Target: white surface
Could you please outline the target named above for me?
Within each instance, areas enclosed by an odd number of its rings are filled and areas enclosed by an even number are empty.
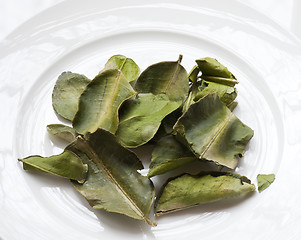
[[[63,0],[0,0],[1,7],[0,8],[0,39],[3,39],[5,37],[16,28],[29,19],[40,12],[62,1]]]
[[[230,4],[233,2],[238,1],[264,14],[283,27],[297,35],[299,37],[301,37],[301,24],[300,26],[301,18],[300,12],[301,6],[301,0],[227,0],[225,4]],[[17,27],[21,25],[21,24],[40,12],[64,0],[0,0],[1,5],[0,12],[0,39],[2,39],[15,29]],[[225,0],[220,0],[221,2],[225,2]],[[55,14],[51,17],[55,18]]]
[[[299,150],[301,146],[301,89],[300,82],[301,49],[299,40],[263,14],[237,1],[198,1],[185,1],[175,0],[162,3],[158,1],[112,1],[104,3],[96,0],[86,0],[84,5],[81,0],[73,0],[60,3],[31,19],[10,34],[0,46],[0,73],[1,77],[0,94],[1,122],[0,159],[0,235],[3,240],[34,239],[88,239],[181,239],[191,237],[206,239],[300,239],[301,210],[298,206],[301,195],[299,191]],[[25,172],[16,159],[34,154],[49,155],[60,152],[61,148],[47,136],[45,128],[46,124],[59,122],[51,107],[51,92],[57,77],[63,70],[69,70],[93,77],[102,67],[107,59],[116,52],[132,57],[142,69],[156,61],[177,59],[179,53],[184,54],[183,65],[189,70],[194,64],[194,59],[206,56],[215,57],[227,66],[239,80],[237,115],[256,132],[248,150],[237,171],[248,176],[255,183],[257,173],[276,173],[276,182],[261,194],[256,193],[243,201],[206,205],[158,218],[158,226],[154,228],[120,215],[92,210],[85,201],[72,189],[69,182],[50,176]]]

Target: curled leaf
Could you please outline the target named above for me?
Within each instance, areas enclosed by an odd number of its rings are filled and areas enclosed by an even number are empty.
[[[52,95],[52,104],[54,109],[57,114],[66,119],[72,121],[78,109],[78,100],[80,96],[90,81],[86,76],[80,74],[69,72],[63,72],[58,78],[54,87]]]
[[[47,126],[47,130],[49,134],[56,136],[68,142],[71,142],[75,140],[78,135],[74,128],[61,124],[50,124],[48,125]]]
[[[238,104],[238,102],[233,101],[232,103],[227,106],[232,113]]]
[[[87,135],[88,141],[80,137],[74,142],[67,147],[67,149],[81,155],[83,160],[89,167],[87,178],[84,184],[80,184],[73,182],[75,189],[86,198],[91,206],[96,209],[103,209],[110,212],[114,212],[126,215],[130,217],[144,221],[151,225],[156,225],[149,218],[149,214],[154,196],[154,188],[152,182],[146,177],[136,171],[143,168],[143,166],[135,154],[120,145],[114,135],[102,129],[98,129],[95,133]]]
[[[207,81],[213,82],[234,87],[234,85],[238,83],[238,82],[235,77],[225,66],[220,63],[215,59],[208,57],[200,59],[195,60],[198,66],[198,67],[202,73],[201,78]]]
[[[216,93],[219,97],[220,101],[229,107],[234,101],[237,96],[237,93],[236,88],[232,87],[222,84],[212,82],[208,82],[204,80],[201,83],[201,87],[200,85],[199,90],[195,95],[193,100],[196,102],[200,99],[204,97],[209,94]]]
[[[210,94],[191,105],[187,111],[180,117],[174,127],[178,134],[179,139],[185,143],[200,159],[204,159],[212,161],[219,165],[234,169],[237,165],[238,161],[237,156],[243,156],[247,144],[253,135],[253,130],[244,124],[221,102],[216,94]]]
[[[94,133],[98,128],[102,128],[111,132],[115,133],[118,127],[118,110],[123,102],[136,94],[127,80],[122,73],[122,72],[116,69],[109,69],[96,76],[87,86],[85,90],[80,97],[78,111],[73,120],[73,126],[78,133],[83,134],[89,132]]]
[[[173,126],[174,126],[178,119],[183,113],[182,111],[182,107],[180,105],[180,107],[165,117],[162,122],[162,127],[164,130],[166,134],[170,134],[174,132]]]
[[[188,97],[184,104],[183,113],[187,110],[190,105],[209,94],[216,93],[219,97],[222,102],[228,107],[233,110],[236,105],[232,104],[237,96],[237,92],[235,86],[238,82],[234,76],[224,65],[220,64],[217,60],[212,58],[208,57],[196,60],[198,65],[193,68],[189,75],[190,80],[192,81],[192,85],[190,88],[190,92]],[[198,77],[200,70],[203,73]],[[201,80],[197,81],[198,78]]]
[[[225,172],[203,172],[197,175],[184,174],[168,180],[159,193],[156,199],[155,206],[155,211],[156,215],[161,215],[167,213],[176,211],[198,205],[235,197],[251,192],[255,190],[255,186],[249,182],[251,181],[243,176],[236,174]]]
[[[196,83],[197,81],[198,75],[200,71],[200,70],[196,64],[192,69],[188,75],[189,79],[192,83]]]
[[[26,170],[34,170],[32,169],[38,170],[56,175],[64,178],[76,180],[79,182],[83,182],[86,178],[88,167],[87,165],[83,163],[79,157],[71,151],[66,150],[61,154],[48,157],[34,156],[30,156],[26,158],[18,160],[23,162],[23,168]]]

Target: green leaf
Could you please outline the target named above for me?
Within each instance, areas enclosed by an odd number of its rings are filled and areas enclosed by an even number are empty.
[[[165,117],[162,122],[162,126],[166,134],[170,134],[174,132],[173,126],[174,126],[178,119],[183,113],[182,111],[182,107],[180,107]]]
[[[134,88],[139,93],[151,93],[155,95],[162,94],[166,94],[170,101],[174,101],[182,103],[185,99],[187,95],[189,89],[189,85],[188,76],[186,71],[184,67],[180,64],[182,56],[180,54],[179,60],[174,62],[162,62],[151,65],[146,70],[142,72],[137,81]]]
[[[50,124],[48,125],[47,126],[47,130],[49,134],[56,136],[70,143],[71,142],[75,140],[78,135],[74,128],[61,124]]]
[[[195,97],[199,91],[203,90],[202,89],[200,90],[199,88],[200,82],[196,82],[194,83],[190,86],[190,87],[189,91],[188,96],[185,101],[182,107],[182,113],[185,113],[187,111],[191,104],[195,103],[196,101],[195,102]]]
[[[157,216],[167,213],[176,211],[198,205],[235,197],[254,191],[255,187],[247,178],[234,173],[222,172],[203,172],[197,175],[184,174],[172,179],[169,179],[160,191],[156,199],[155,206],[155,212]]]
[[[75,116],[73,122],[73,126],[78,133],[83,134],[89,132],[93,133],[99,128],[105,129],[113,133],[115,133],[118,127],[118,110],[123,102],[136,94],[127,80],[122,73],[122,72],[116,69],[111,69],[104,71],[95,77],[87,86],[85,90],[80,97],[78,111]]]
[[[111,69],[116,69],[120,70],[128,81],[131,82],[137,79],[139,75],[140,71],[140,70],[137,64],[130,58],[128,58],[122,55],[114,55],[109,59],[105,65],[105,69],[100,72],[101,73],[106,70]]]
[[[207,95],[212,93],[216,93],[219,97],[219,98],[226,106],[230,106],[233,102],[237,96],[237,93],[236,88],[221,84],[212,82],[208,82],[203,80],[201,84],[200,89],[195,95],[193,100],[196,102]]]
[[[171,135],[166,135],[168,136],[163,137],[158,141],[154,147],[152,154],[151,161],[149,168],[148,177],[152,177],[156,175],[162,174],[191,162],[197,160],[194,154],[182,144],[175,139],[175,136]]]
[[[186,70],[180,65],[181,58],[176,62],[162,62],[152,65],[145,70],[136,81],[135,89],[139,92],[136,97],[129,100],[124,104],[121,110],[119,127],[116,133],[122,145],[131,148],[140,146],[151,140],[156,133],[163,119],[169,114],[181,106],[186,97],[188,90],[188,78]]]
[[[56,175],[64,178],[76,180],[82,183],[86,178],[88,167],[85,163],[84,165],[81,160],[77,155],[70,151],[66,150],[61,154],[48,157],[34,156],[30,156],[26,158],[18,160],[23,162],[23,168],[26,170],[38,170]]]
[[[110,133],[102,129],[98,129],[95,133],[87,135],[88,141],[80,137],[77,140],[67,147],[67,149],[73,151],[82,156],[83,160],[89,167],[87,178],[84,184],[73,183],[75,188],[80,194],[86,198],[91,206],[96,209],[103,209],[110,212],[114,212],[126,215],[130,217],[144,221],[151,225],[156,225],[149,218],[149,214],[152,204],[154,196],[154,188],[152,182],[146,177],[137,172],[144,167],[135,154],[120,145],[117,141],[116,137]]]
[[[233,101],[232,103],[227,106],[232,113],[238,104],[238,102]]]
[[[234,86],[238,83],[238,82],[234,76],[226,67],[221,64],[215,59],[207,57],[200,59],[196,60],[198,65],[194,67],[189,75],[189,77],[193,83],[190,89],[190,93],[188,98],[185,103],[183,110],[185,112],[190,105],[209,94],[216,93],[224,104],[229,107],[233,110],[236,106],[235,104],[231,105],[237,96],[237,92]],[[197,81],[200,70],[202,72],[201,77],[201,81]]]
[[[258,191],[261,192],[267,188],[274,182],[275,178],[275,174],[259,174],[257,175],[258,187]]]
[[[164,117],[179,107],[179,103],[174,101],[170,101],[165,94],[154,95],[150,93],[148,94],[139,94],[135,97],[129,100],[124,104],[120,118],[120,122],[116,135],[123,146],[130,148],[134,148],[142,145],[146,143],[152,139],[156,133]]]
[[[52,104],[54,109],[57,114],[66,119],[72,121],[78,109],[78,100],[80,96],[90,81],[86,76],[80,74],[69,72],[63,72],[58,78],[54,87],[52,95]]]
[[[200,71],[200,70],[196,64],[192,69],[188,75],[189,79],[192,83],[196,83],[197,81],[198,75]]]
[[[235,77],[225,66],[221,64],[215,59],[208,57],[196,60],[198,67],[202,73],[201,78],[207,81],[213,82],[233,87],[234,85],[238,83],[238,82]]]
[[[247,144],[253,135],[253,130],[244,124],[221,102],[216,94],[210,94],[191,105],[187,111],[179,118],[174,128],[177,131],[179,139],[185,143],[200,159],[204,159],[212,161],[219,165],[234,169],[237,165],[238,161],[237,156],[243,156]]]

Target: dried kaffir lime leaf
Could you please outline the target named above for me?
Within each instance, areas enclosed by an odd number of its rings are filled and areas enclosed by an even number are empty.
[[[147,177],[143,176],[137,171],[142,169],[143,165],[134,153],[121,146],[118,142],[117,138],[112,134],[102,129],[98,129],[95,133],[86,135],[87,140],[80,137],[74,142],[67,147],[67,149],[76,153],[81,156],[83,160],[89,167],[87,178],[84,184],[80,184],[76,182],[73,183],[74,187],[80,194],[86,198],[91,206],[96,209],[103,209],[110,212],[114,212],[126,215],[135,219],[142,220],[153,226],[157,225],[149,219],[149,215],[155,193],[153,184]]]
[[[267,188],[274,182],[275,178],[275,174],[259,174],[257,175],[258,187],[258,191],[261,192]]]
[[[155,211],[156,215],[161,215],[167,213],[176,211],[198,205],[235,197],[251,192],[255,190],[255,186],[249,182],[251,181],[243,176],[228,172],[202,172],[198,175],[184,174],[168,180],[160,191],[156,199],[155,206]]]
[[[135,81],[138,77],[140,72],[140,70],[137,64],[130,58],[128,58],[122,55],[114,55],[109,59],[105,65],[105,67],[100,73],[106,70],[111,69],[117,69],[121,71],[125,77],[129,82]]]
[[[24,169],[33,169],[49,173],[65,178],[76,180],[82,183],[86,179],[86,175],[88,170],[88,166],[82,163],[82,160],[76,154],[71,151],[66,150],[61,154],[48,157],[43,157],[35,155],[24,158],[18,160],[23,162]]]
[[[78,109],[78,101],[80,96],[85,89],[87,85],[90,81],[86,76],[80,74],[69,72],[63,72],[58,78],[54,87],[52,95],[52,104],[54,109],[57,114],[66,119],[72,121]]]
[[[73,126],[76,131],[81,134],[91,133],[95,132],[98,128],[102,128],[111,132],[115,133],[118,127],[119,120],[118,115],[118,111],[122,103],[136,94],[136,93],[131,86],[120,70],[114,69],[110,69],[102,72],[98,75],[89,83],[79,99],[78,110],[73,120]]]
[[[177,135],[180,141],[184,142],[192,151],[195,155],[201,159],[212,161],[219,165],[225,166],[233,169],[237,166],[238,162],[237,156],[243,156],[246,146],[252,137],[253,135],[253,130],[244,124],[221,102],[216,94],[210,94],[190,106],[188,110],[180,117],[174,127],[178,134]]]

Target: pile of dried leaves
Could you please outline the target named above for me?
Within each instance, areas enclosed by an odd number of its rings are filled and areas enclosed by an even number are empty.
[[[109,59],[102,71],[92,80],[80,74],[65,72],[60,75],[53,90],[52,102],[55,112],[72,123],[72,127],[60,124],[47,125],[48,132],[70,142],[62,154],[49,157],[33,156],[22,159],[24,169],[48,172],[71,180],[74,187],[89,203],[94,209],[102,209],[123,214],[133,218],[143,220],[152,226],[156,224],[148,217],[155,197],[154,187],[150,178],[199,160],[211,162],[219,166],[235,169],[239,158],[243,156],[246,146],[253,135],[253,130],[241,122],[232,112],[237,104],[235,100],[237,93],[235,86],[238,82],[232,73],[215,59],[205,58],[196,60],[197,64],[188,75],[181,63],[182,56],[175,62],[162,62],[151,65],[140,74],[139,68],[133,60],[121,55],[115,55]],[[156,198],[154,206],[156,215],[162,214],[201,204],[238,196],[255,190],[255,186],[246,178],[230,171],[224,172],[216,170],[209,172],[203,171],[196,175],[185,173],[175,176],[164,183]],[[146,144],[154,144],[148,176],[141,175],[138,170],[144,169],[142,163],[131,150]]]

